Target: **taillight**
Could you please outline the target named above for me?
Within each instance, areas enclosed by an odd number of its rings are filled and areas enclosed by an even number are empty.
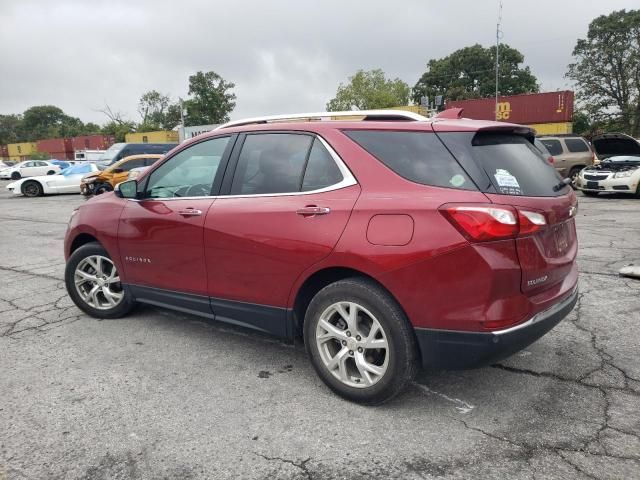
[[[554,157],[550,155],[547,160],[548,160],[548,163],[552,165],[556,162],[555,161]]]
[[[535,233],[546,225],[546,219],[542,213],[501,205],[471,205],[447,204],[440,207],[440,213],[467,238],[472,241],[481,242],[514,238]]]

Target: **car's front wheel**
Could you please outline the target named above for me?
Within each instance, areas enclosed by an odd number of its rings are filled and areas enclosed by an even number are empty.
[[[22,194],[28,197],[37,197],[43,195],[43,189],[41,184],[36,181],[27,181],[22,184],[21,189]]]
[[[99,195],[113,190],[113,188],[110,184],[106,183],[102,183],[97,185],[96,184],[94,191],[95,195]]]
[[[346,399],[368,405],[380,404],[392,398],[403,390],[414,378],[417,367],[417,347],[411,326],[397,303],[382,287],[369,279],[353,278],[339,281],[329,285],[316,294],[308,307],[304,323],[304,336],[306,348],[315,369],[322,380],[335,392]]]
[[[54,175],[56,172],[53,170],[51,170],[47,172],[47,175]]]
[[[73,252],[67,263],[65,271],[65,284],[70,297],[79,308],[91,316],[99,318],[118,318],[128,314],[135,305],[135,301],[129,291],[123,287],[116,267],[106,251],[99,243],[92,242],[82,246]]]

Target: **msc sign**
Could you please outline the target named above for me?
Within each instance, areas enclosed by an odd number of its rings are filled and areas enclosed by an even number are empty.
[[[498,102],[496,108],[496,120],[508,120],[510,117],[511,111],[511,107],[510,102]]]

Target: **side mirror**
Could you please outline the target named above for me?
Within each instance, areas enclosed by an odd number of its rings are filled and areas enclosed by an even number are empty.
[[[133,199],[137,198],[138,184],[136,180],[129,180],[116,185],[114,191],[115,195],[121,198],[129,199]]]
[[[117,168],[113,170],[113,173],[123,173],[124,171],[124,169],[122,168]]]

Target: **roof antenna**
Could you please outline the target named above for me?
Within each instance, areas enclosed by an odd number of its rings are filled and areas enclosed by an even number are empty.
[[[502,17],[502,12],[503,4],[502,0],[499,0],[498,19],[496,27],[496,49],[495,72],[495,119],[498,120],[498,108],[499,86],[499,50],[500,40],[503,36],[503,33],[501,29]]]

